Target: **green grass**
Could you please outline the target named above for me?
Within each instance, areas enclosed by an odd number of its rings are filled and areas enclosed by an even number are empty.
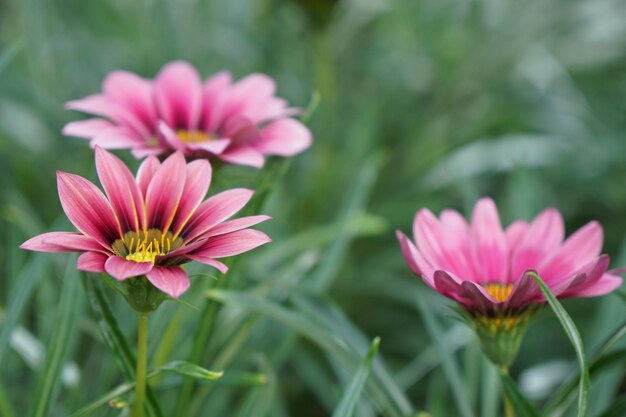
[[[616,296],[562,302],[568,334],[547,307],[527,332],[518,359],[504,380],[482,357],[473,338],[452,316],[449,303],[411,274],[401,257],[394,230],[410,231],[414,213],[423,206],[436,212],[449,206],[468,214],[477,198],[490,195],[497,201],[504,222],[530,218],[548,205],[562,211],[569,232],[596,218],[605,228],[604,251],[612,257],[611,267],[626,265],[626,10],[619,0],[454,1],[450,0],[325,0],[143,1],[7,0],[0,5],[0,405],[2,416],[66,416],[86,409],[86,416],[117,416],[121,413],[106,402],[131,403],[136,315],[100,277],[74,273],[71,255],[26,253],[17,248],[27,238],[44,231],[71,230],[57,199],[55,170],[74,172],[95,181],[93,153],[84,141],[60,135],[63,124],[84,117],[63,109],[63,102],[99,91],[101,79],[113,69],[127,69],[151,78],[168,60],[187,59],[205,76],[226,68],[237,78],[259,70],[277,79],[278,93],[295,106],[312,110],[305,115],[316,139],[312,148],[290,160],[272,160],[264,172],[242,167],[224,167],[208,193],[234,187],[259,188],[250,212],[270,214],[274,219],[260,227],[274,239],[271,244],[240,257],[228,276],[191,264],[192,286],[180,303],[167,302],[151,317],[149,415],[218,416],[312,417],[338,415],[402,417],[500,416],[502,390],[514,396],[520,415],[576,417],[588,392],[588,417],[621,416],[625,411],[625,376],[624,299]],[[521,382],[527,369],[557,360],[570,364],[571,375],[562,375],[562,384],[535,392]],[[162,370],[165,365],[189,360],[199,367],[225,373],[212,382]],[[44,349],[33,363],[14,345],[16,329],[26,329]],[[577,391],[588,363],[590,387]],[[64,375],[65,364],[77,364],[80,375]],[[134,170],[139,164],[124,151],[117,152]],[[375,337],[381,337],[376,355],[369,350]],[[181,405],[180,392],[189,392]]]

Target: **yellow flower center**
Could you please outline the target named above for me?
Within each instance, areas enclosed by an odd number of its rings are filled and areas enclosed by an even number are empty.
[[[488,283],[483,285],[483,288],[498,302],[503,302],[508,299],[513,289],[513,284],[493,283]]]
[[[178,129],[176,133],[179,139],[183,142],[190,143],[194,143],[208,141],[213,139],[215,137],[205,132],[196,130],[192,131],[182,129]]]
[[[127,260],[137,262],[149,262],[154,263],[157,256],[162,256],[181,247],[183,242],[181,237],[174,238],[171,232],[164,233],[160,230],[156,229],[149,230],[136,232],[132,231],[125,233],[122,239],[117,239],[112,245],[113,251],[118,255],[123,257]]]

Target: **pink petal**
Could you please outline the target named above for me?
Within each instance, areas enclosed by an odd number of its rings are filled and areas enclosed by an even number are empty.
[[[99,147],[96,147],[96,167],[100,181],[115,212],[119,220],[124,233],[132,230],[137,231],[141,229],[145,223],[142,197],[139,189],[132,174],[123,162],[115,156]]]
[[[161,164],[157,158],[153,156],[150,156],[143,161],[138,170],[136,176],[136,182],[142,194],[145,198],[147,192],[148,186],[150,182],[158,170]]]
[[[603,239],[603,231],[601,226],[598,222],[592,221],[581,228],[568,238],[565,241],[559,250],[539,268],[540,275],[546,282],[550,282],[567,277],[573,274],[590,262],[599,255],[602,247]]]
[[[541,262],[553,253],[561,245],[564,235],[564,225],[563,220],[560,214],[557,210],[551,208],[544,211],[529,225],[524,235],[515,248],[511,248],[512,253],[511,258],[511,277],[519,277],[523,272],[529,269],[537,269]]]
[[[181,267],[177,266],[166,267],[162,266],[156,266],[146,275],[149,281],[157,288],[163,292],[174,298],[178,298],[182,294],[189,288],[190,284],[189,278],[185,272]]]
[[[461,284],[461,288],[459,295],[466,300],[466,305],[474,312],[478,312],[484,315],[489,311],[496,309],[499,304],[481,285],[470,281],[463,281]]]
[[[86,120],[70,122],[63,127],[62,133],[67,136],[74,136],[82,138],[91,138],[114,125],[111,122],[103,119],[95,118]]]
[[[251,166],[257,168],[263,167],[265,160],[262,154],[254,148],[250,146],[237,146],[239,147],[227,149],[226,151],[219,155],[219,158],[230,163]]]
[[[207,160],[196,160],[186,165],[186,178],[183,192],[172,226],[172,233],[177,236],[183,227],[189,220],[194,212],[203,200],[210,186],[212,171],[211,166]]]
[[[194,151],[204,151],[208,152],[212,154],[219,155],[231,144],[231,140],[227,138],[223,138],[221,139],[212,139],[204,142],[188,143],[187,148]]]
[[[154,82],[154,95],[158,110],[161,117],[168,125],[174,128],[186,128],[190,130],[194,130],[198,128],[201,110],[202,110],[202,82],[196,70],[186,62],[177,61],[166,65],[160,72]]]
[[[161,136],[172,150],[186,152],[186,144],[180,140],[178,136],[174,130],[164,122],[160,121],[158,125],[158,130]]]
[[[248,203],[255,191],[244,189],[231,189],[218,194],[210,198],[200,205],[183,229],[181,234],[186,241],[190,241],[200,236],[213,227],[227,219],[236,213]]]
[[[66,104],[66,108],[96,115],[103,116],[131,129],[142,136],[147,136],[151,133],[138,118],[132,113],[112,100],[103,95],[91,95],[82,99],[71,101]]]
[[[251,216],[240,218],[233,220],[224,222],[217,225],[206,232],[203,236],[208,237],[215,236],[232,232],[247,228],[272,218],[270,216],[262,215],[257,215],[255,216]]]
[[[506,228],[505,232],[505,236],[509,250],[512,252],[519,243],[523,240],[524,236],[527,231],[529,226],[527,222],[519,220],[512,223]]]
[[[109,202],[98,188],[93,184],[80,176],[58,171],[57,175],[58,191],[62,206],[69,220],[84,234],[92,237],[107,248],[115,239],[120,238],[122,234],[119,223]]]
[[[193,255],[209,258],[219,258],[237,255],[246,252],[271,241],[270,237],[259,231],[251,229],[245,229],[234,232],[217,236],[207,239],[206,244],[196,251],[194,251]]]
[[[182,153],[178,152],[173,154],[164,161],[154,175],[147,189],[145,202],[147,211],[147,220],[148,228],[156,228],[166,233],[172,222],[184,189],[186,174],[186,164],[185,159]]]
[[[167,149],[161,146],[155,147],[145,146],[135,147],[131,149],[131,154],[137,159],[142,159],[151,156],[156,156],[161,154],[166,153]]]
[[[131,277],[145,275],[153,269],[153,264],[150,262],[136,262],[127,260],[119,256],[110,256],[105,263],[105,269],[107,273],[117,280],[124,280]]]
[[[191,260],[204,264],[208,265],[213,267],[219,271],[223,274],[225,274],[228,272],[228,268],[225,264],[210,257],[205,256],[198,254],[188,254],[186,257]]]
[[[225,105],[228,98],[228,94],[231,84],[231,77],[228,72],[224,71],[215,75],[205,82],[203,94],[203,106],[201,127],[203,131],[212,132],[217,132],[222,123],[225,109]]]
[[[310,131],[301,123],[293,119],[286,118],[274,121],[261,130],[261,141],[254,145],[256,149],[265,154],[284,156],[289,156],[294,155],[308,148],[312,142],[312,136]]]
[[[551,288],[555,294],[560,298],[570,297],[572,294],[593,286],[606,274],[610,261],[609,255],[601,255],[576,273],[578,274],[582,274],[584,279],[580,280],[575,280],[571,278],[559,281],[550,285]]]
[[[487,198],[483,198],[476,203],[472,217],[470,228],[471,245],[470,249],[474,260],[475,268],[478,274],[481,283],[498,282],[508,282],[507,246],[504,233],[502,229],[497,209],[493,200]]]
[[[593,297],[603,295],[611,292],[618,288],[622,285],[623,281],[621,277],[614,276],[609,274],[605,274],[604,276],[593,285],[576,291],[568,295],[568,297]]]
[[[79,233],[67,232],[49,232],[34,237],[26,241],[19,247],[22,249],[40,252],[73,252],[96,251],[105,251],[104,247],[94,239]]]
[[[146,130],[154,132],[157,117],[155,107],[152,98],[152,88],[150,82],[130,72],[124,71],[114,71],[107,76],[103,83],[103,90],[106,97],[111,99],[135,116],[144,126]]]
[[[255,122],[261,121],[259,111],[263,111],[263,106],[267,101],[271,99],[275,92],[275,83],[271,78],[263,74],[251,74],[234,84],[231,90],[228,105],[226,112],[226,117],[230,117],[236,114],[243,115],[250,118]]]
[[[506,310],[510,309],[521,308],[532,302],[539,302],[544,300],[543,296],[536,281],[533,278],[532,274],[537,273],[534,271],[525,271],[521,278],[515,282],[511,293],[506,301]]]
[[[78,258],[77,263],[77,269],[82,271],[98,273],[102,273],[106,271],[104,266],[109,256],[96,252],[85,252]]]
[[[436,291],[445,296],[459,302],[464,305],[468,306],[472,305],[468,301],[461,296],[461,282],[455,277],[448,273],[444,271],[439,270],[435,271],[433,280]]]
[[[144,139],[137,133],[125,127],[115,126],[104,130],[94,135],[90,143],[93,148],[100,146],[107,149],[119,149],[134,148],[138,146],[145,146]]]
[[[409,239],[400,231],[396,231],[396,235],[400,243],[403,257],[412,271],[416,274],[421,276],[428,285],[434,288],[435,287],[433,279],[434,273],[435,272],[432,266],[422,255]]]

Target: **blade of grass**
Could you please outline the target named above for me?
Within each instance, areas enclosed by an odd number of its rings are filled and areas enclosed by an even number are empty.
[[[112,312],[110,305],[102,289],[99,277],[95,276],[89,276],[83,282],[90,302],[89,303],[92,313],[98,324],[99,329],[107,345],[115,357],[122,372],[127,380],[134,380],[135,370],[135,357],[127,341],[119,327],[116,319]],[[148,385],[147,390],[147,407],[149,415],[155,417],[163,417],[163,412],[161,411],[152,389]]]
[[[351,417],[354,413],[355,408],[371,369],[372,363],[378,351],[381,338],[375,337],[372,342],[369,350],[357,372],[347,388],[340,403],[333,413],[331,417]]]
[[[24,267],[16,281],[16,286],[11,293],[5,315],[4,323],[0,332],[0,368],[2,368],[2,363],[9,346],[11,332],[18,323],[26,305],[30,298],[34,289],[42,276],[43,268],[46,262],[44,255],[37,254],[32,256],[28,265]]]
[[[10,400],[5,390],[4,386],[0,382],[0,414],[4,417],[15,417],[16,415]]]
[[[572,319],[552,293],[549,288],[538,275],[533,273],[531,276],[539,286],[550,306],[560,322],[575,350],[580,370],[580,374],[578,396],[578,408],[577,417],[585,417],[587,413],[589,390],[589,372],[587,360],[584,350],[583,342],[577,329]]]
[[[421,317],[422,317],[427,332],[437,347],[442,359],[443,370],[455,400],[459,413],[464,417],[473,417],[474,415],[466,392],[464,386],[458,367],[452,353],[443,340],[445,333],[440,327],[431,311],[426,305],[423,300],[421,294],[416,294],[416,304]]]
[[[520,391],[516,384],[506,372],[500,372],[500,376],[502,383],[503,390],[507,397],[510,401],[519,417],[539,417],[539,413],[531,403],[525,397]]]
[[[79,284],[79,275],[75,267],[76,257],[72,256],[69,260],[63,278],[63,285],[59,307],[59,312],[52,338],[46,354],[46,360],[37,387],[30,415],[34,417],[44,417],[49,414],[51,405],[60,388],[60,372],[68,352],[72,334],[76,329],[75,323],[79,304],[78,292]]]
[[[614,352],[608,356],[607,353],[612,346],[626,335],[626,322],[623,322],[601,345],[597,347],[589,360],[589,371],[594,372],[598,371],[606,366],[605,363],[614,363],[614,361],[622,359],[619,352]],[[580,378],[580,370],[567,380],[551,397],[543,409],[543,415],[556,417],[562,415],[570,404],[571,395],[577,385]]]
[[[211,381],[220,378],[224,372],[216,372],[208,370],[199,366],[182,361],[175,361],[166,364],[156,369],[150,371],[147,375],[148,380],[156,377],[165,372],[169,372],[205,381]],[[85,406],[73,413],[70,417],[80,417],[94,411],[118,397],[132,391],[136,382],[130,382],[119,385],[95,401]]]

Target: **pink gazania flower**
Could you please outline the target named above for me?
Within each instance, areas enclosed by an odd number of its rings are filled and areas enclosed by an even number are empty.
[[[77,263],[78,270],[101,273],[105,272],[120,281],[143,275],[157,288],[175,299],[189,288],[189,279],[181,265],[190,261],[195,261],[212,266],[225,274],[228,268],[217,259],[246,252],[271,241],[264,233],[247,228],[270,218],[260,215],[225,221],[247,204],[254,192],[246,189],[233,189],[225,191],[203,201],[211,182],[211,166],[207,160],[197,160],[187,164],[182,153],[176,152],[161,163],[153,156],[144,160],[135,178],[121,160],[101,148],[96,146],[96,169],[106,195],[91,182],[77,175],[61,172],[57,173],[58,190],[61,203],[66,215],[80,232],[51,232],[34,237],[21,245],[22,249],[44,252],[83,252]]]
[[[194,67],[185,62],[175,61],[164,66],[153,82],[126,71],[114,71],[105,78],[101,93],[66,103],[67,108],[95,115],[100,117],[67,124],[62,131],[66,135],[89,139],[92,145],[112,149],[130,148],[137,159],[150,155],[165,155],[179,150],[190,159],[216,157],[227,163],[263,167],[266,155],[291,156],[309,147],[312,141],[311,133],[304,125],[289,116],[298,112],[288,107],[286,101],[275,96],[275,82],[264,74],[252,74],[233,84],[229,72],[220,72],[203,82]]]
[[[441,294],[458,302],[473,316],[490,317],[514,317],[530,306],[543,303],[545,299],[529,272],[536,272],[558,298],[598,296],[612,291],[621,285],[623,279],[608,272],[609,257],[601,254],[603,239],[603,230],[598,222],[592,221],[564,240],[564,224],[560,213],[555,208],[549,208],[538,215],[532,222],[516,221],[503,230],[495,204],[491,199],[483,198],[476,203],[470,224],[455,210],[444,210],[438,218],[426,209],[419,210],[415,218],[413,228],[415,244],[401,232],[397,232],[404,258],[413,272],[421,276],[427,284]],[[515,321],[503,321],[503,325],[512,325]]]

